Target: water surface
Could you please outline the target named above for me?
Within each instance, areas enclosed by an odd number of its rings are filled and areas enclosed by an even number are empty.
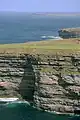
[[[12,103],[14,104],[9,104],[1,108],[0,106],[0,120],[80,120],[80,117],[78,116],[63,115],[58,115],[42,111],[36,109],[24,103],[19,103],[21,104],[17,103]]]
[[[47,38],[51,36],[51,38],[53,38],[57,36],[58,36],[58,30],[62,28],[75,27],[80,27],[80,16],[51,16],[37,15],[33,15],[25,13],[7,13],[3,12],[1,13],[0,11],[0,43],[19,43],[30,41],[34,41],[39,40],[37,41],[43,40],[43,37]]]

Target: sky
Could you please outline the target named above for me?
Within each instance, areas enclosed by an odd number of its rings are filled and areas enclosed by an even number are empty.
[[[24,12],[80,12],[80,0],[0,0],[0,11],[9,11]]]

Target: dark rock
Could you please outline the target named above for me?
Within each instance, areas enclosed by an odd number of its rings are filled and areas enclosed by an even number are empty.
[[[80,28],[65,28],[67,29],[62,29],[58,31],[60,37],[65,38],[80,38]]]

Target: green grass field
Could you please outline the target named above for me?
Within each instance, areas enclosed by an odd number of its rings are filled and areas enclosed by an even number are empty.
[[[4,53],[4,54],[8,53],[8,54],[12,53],[10,54],[26,53],[33,53],[31,54],[35,53],[34,54],[38,53],[42,53],[55,52],[55,51],[58,52],[63,51],[61,52],[65,51],[69,53],[70,52],[71,52],[75,51],[73,52],[80,51],[80,44],[78,40],[76,39],[65,39],[63,40],[49,40],[37,42],[30,42],[15,44],[1,44],[0,47],[0,53]]]

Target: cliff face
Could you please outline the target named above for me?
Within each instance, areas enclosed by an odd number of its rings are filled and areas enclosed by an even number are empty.
[[[0,97],[5,97],[3,96],[9,97],[13,97],[15,96],[20,98],[21,100],[22,98],[30,102],[34,102],[33,103],[37,108],[41,108],[41,109],[59,112],[66,113],[70,113],[74,111],[74,106],[79,105],[80,103],[80,59],[80,54],[72,55],[59,55],[55,54],[51,55],[45,55],[41,54],[35,55],[26,55],[26,54],[22,56],[0,56]]]
[[[60,37],[65,38],[80,38],[80,28],[65,28],[67,29],[62,29],[58,31]]]
[[[21,99],[25,99],[29,101],[32,101],[33,99],[34,88],[35,86],[34,87],[35,77],[34,72],[32,66],[31,61],[29,60],[27,55],[23,55],[25,56],[17,56],[19,57],[13,56],[0,56],[0,97],[19,97]]]

